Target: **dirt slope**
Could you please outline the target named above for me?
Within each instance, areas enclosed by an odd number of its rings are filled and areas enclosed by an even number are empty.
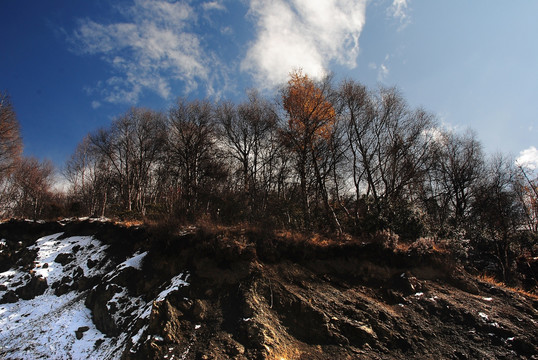
[[[313,244],[259,232],[251,233],[239,230],[209,233],[190,228],[174,236],[166,236],[140,228],[124,228],[110,224],[84,222],[61,225],[62,234],[56,241],[59,245],[75,236],[90,236],[100,242],[106,255],[94,264],[78,257],[92,253],[81,247],[73,257],[77,261],[92,265],[92,269],[82,266],[82,272],[72,268],[67,276],[78,276],[78,281],[68,282],[59,295],[51,295],[49,287],[42,296],[73,296],[82,297],[91,314],[92,327],[86,334],[95,331],[103,334],[95,340],[94,350],[106,345],[109,338],[121,344],[113,354],[102,352],[110,358],[141,359],[429,359],[538,359],[538,302],[536,298],[481,282],[467,274],[438,253],[422,255],[392,251],[379,245],[354,242]],[[24,231],[24,226],[0,225],[3,256],[9,252],[10,271],[30,271],[44,249],[35,250],[38,236],[59,232],[57,225],[44,225],[22,240],[14,231]],[[0,354],[7,358],[29,358],[12,351],[2,353],[3,344],[14,344],[9,332],[0,335]],[[16,285],[6,281],[0,297],[25,285],[24,281]],[[7,305],[0,305],[1,316],[6,316]],[[81,341],[89,336],[79,333]]]

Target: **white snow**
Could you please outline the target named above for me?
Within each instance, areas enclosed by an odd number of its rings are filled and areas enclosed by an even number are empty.
[[[59,233],[38,239],[35,245],[28,249],[34,249],[39,248],[39,252],[36,260],[35,275],[40,275],[46,278],[49,286],[56,281],[59,281],[65,275],[61,264],[54,262],[54,259],[61,253],[74,253],[73,248],[78,245],[79,249],[74,256],[74,260],[65,266],[72,267],[79,267],[84,271],[84,275],[88,277],[100,274],[102,270],[96,267],[89,269],[87,265],[88,259],[95,260],[101,260],[105,255],[105,251],[108,246],[102,245],[100,241],[90,236],[79,236],[71,237],[66,239],[58,240],[62,233]],[[46,268],[42,268],[45,263],[49,266]],[[50,287],[47,291],[51,291]]]
[[[54,295],[46,294],[27,301],[19,301],[13,304],[3,304],[0,309],[11,315],[0,318],[0,357],[27,359],[87,359],[91,358],[100,359],[114,359],[119,357],[121,342],[116,343],[116,339],[108,338],[96,329],[91,319],[91,312],[84,304],[84,298],[78,293],[72,292],[59,297]],[[82,326],[86,326],[90,329],[84,333],[82,339],[76,340],[75,331]],[[100,339],[105,341],[95,350],[95,342]]]
[[[479,311],[478,316],[485,320],[488,320],[489,319],[488,315],[482,312],[480,312]]]
[[[483,297],[482,300],[487,301],[491,301],[494,299],[490,297]]]
[[[182,273],[172,278],[170,285],[164,290],[159,294],[155,300],[156,302],[163,301],[169,293],[170,293],[178,289],[183,286],[187,286],[189,285],[186,281],[188,278],[188,273],[186,276]],[[184,281],[181,277],[186,277]]]
[[[133,344],[137,344],[145,330],[148,328],[148,325],[144,325],[144,326],[140,328],[138,332],[133,336],[132,336],[131,340]]]
[[[117,337],[107,337],[96,328],[92,321],[91,311],[84,305],[86,293],[71,291],[61,296],[56,296],[51,286],[55,281],[61,281],[63,277],[72,275],[74,270],[80,267],[87,278],[102,274],[105,281],[113,279],[124,269],[130,267],[140,270],[147,252],[136,254],[118,266],[114,266],[110,261],[104,264],[107,246],[91,236],[79,236],[60,239],[62,232],[40,238],[30,249],[38,250],[33,269],[35,275],[45,277],[49,286],[44,294],[31,300],[20,300],[15,303],[0,305],[0,359],[7,358],[30,360],[37,359],[119,359],[129,336],[133,347],[129,351],[136,352],[137,346],[148,327],[147,323],[138,328],[140,319],[148,319],[154,302],[162,301],[171,293],[183,286],[188,286],[188,274],[183,273],[176,276],[167,284],[155,299],[147,299],[131,296],[125,287],[120,288],[106,305],[109,309],[116,308],[112,315],[117,324],[123,323],[128,331]],[[29,280],[28,272],[18,268],[13,268],[0,274],[0,283],[12,291]],[[64,266],[54,261],[60,253],[73,253],[73,260]],[[77,341],[75,331],[84,326],[90,329],[83,333],[82,339]],[[89,258],[97,264],[89,269],[88,265]],[[154,337],[154,341],[163,341],[158,337]],[[4,292],[0,291],[0,298]]]
[[[84,305],[85,295],[77,292],[70,292],[59,297],[55,295],[50,285],[64,276],[63,266],[53,261],[59,253],[73,252],[73,247],[80,246],[72,262],[65,267],[73,268],[80,266],[87,277],[99,274],[102,270],[96,267],[89,269],[86,264],[88,259],[99,260],[104,256],[106,247],[93,237],[75,237],[59,240],[60,233],[39,238],[31,248],[38,249],[34,271],[36,275],[40,275],[46,278],[49,286],[43,295],[30,300],[20,300],[15,303],[0,305],[0,358],[35,359],[115,359],[120,357],[123,341],[106,337],[96,328],[91,319],[91,311]],[[25,273],[19,269],[11,269],[0,274],[0,282],[14,290],[16,281],[24,280]],[[83,333],[82,339],[76,340],[75,332],[81,326],[86,326],[90,329]],[[96,347],[96,340],[102,340],[101,346]],[[48,268],[43,268],[44,263],[48,263]]]
[[[128,267],[132,267],[136,269],[141,270],[142,268],[142,262],[144,258],[147,254],[147,250],[146,252],[140,254],[140,253],[135,254],[135,256],[127,260],[119,265],[119,269],[120,269]]]

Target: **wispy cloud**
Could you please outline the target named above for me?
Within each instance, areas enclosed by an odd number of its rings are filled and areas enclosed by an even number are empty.
[[[388,65],[389,59],[390,61],[390,56],[387,54],[384,59],[382,63],[378,65],[377,64],[373,62],[368,65],[369,68],[373,70],[377,71],[377,81],[380,82],[384,82],[387,78],[390,72]]]
[[[402,28],[403,27],[407,25],[409,21],[408,8],[408,0],[393,0],[392,4],[388,9],[388,13],[393,17],[399,20],[401,24]]]
[[[171,81],[182,81],[187,91],[196,89],[200,81],[207,82],[210,76],[208,64],[212,56],[202,48],[200,37],[190,29],[197,19],[196,13],[187,1],[171,2],[160,0],[135,0],[132,6],[119,9],[124,21],[104,24],[88,19],[80,20],[77,28],[70,38],[75,51],[81,54],[98,55],[113,68],[115,75],[100,83],[99,89],[107,102],[116,103],[135,103],[143,91],[150,90],[165,98],[171,96]],[[218,7],[218,2],[212,2],[208,7]]]
[[[516,158],[516,163],[518,166],[522,166],[532,170],[534,170],[538,169],[538,150],[536,147],[532,146],[527,149],[521,151],[517,159]]]
[[[250,72],[261,86],[270,87],[283,83],[292,69],[302,68],[305,73],[318,78],[323,76],[327,73],[330,63],[334,61],[352,68],[356,66],[356,61],[359,51],[359,38],[365,22],[366,0],[250,0],[249,14],[256,23],[256,38],[250,45],[246,56],[241,65],[242,70]]]
[[[202,7],[205,11],[214,10],[224,10],[226,9],[224,5],[219,1],[210,1],[202,3]]]

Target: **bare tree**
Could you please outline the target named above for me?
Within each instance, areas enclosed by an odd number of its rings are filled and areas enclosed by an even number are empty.
[[[22,154],[22,142],[20,134],[19,124],[10,98],[8,94],[0,92],[0,178],[7,176],[14,168],[16,163]]]
[[[248,101],[237,106],[230,103],[221,103],[216,110],[216,118],[221,127],[221,134],[226,146],[226,152],[233,160],[239,164],[243,184],[241,189],[246,196],[247,206],[251,211],[258,197],[260,174],[273,160],[271,146],[267,141],[275,129],[277,120],[276,112],[271,105],[252,90],[249,94]]]
[[[443,196],[448,196],[452,219],[454,224],[457,228],[465,222],[472,201],[473,193],[473,187],[483,175],[484,163],[484,159],[480,142],[476,139],[476,135],[469,131],[461,135],[451,132],[445,133],[440,142],[439,158],[437,164],[437,179],[443,192]]]
[[[14,191],[12,174],[20,160],[22,153],[22,142],[20,134],[19,125],[10,97],[7,93],[0,92],[0,215],[4,216],[8,216],[12,215],[11,211],[14,204]]]
[[[514,248],[519,228],[524,224],[525,214],[522,205],[519,201],[514,182],[515,171],[513,160],[497,153],[485,167],[484,174],[476,183],[473,190],[474,194],[468,227],[475,241],[485,243],[485,248],[493,254],[501,271],[503,281],[507,282],[511,280],[512,264],[514,260]]]
[[[42,215],[46,201],[51,195],[52,176],[54,168],[50,161],[41,162],[35,158],[23,158],[15,170],[14,177],[14,185],[16,189],[15,206],[15,214],[22,216],[30,217],[35,221]]]
[[[167,148],[169,154],[170,170],[174,173],[181,202],[180,207],[191,214],[195,212],[199,205],[200,193],[205,181],[211,179],[218,167],[216,163],[216,131],[212,106],[208,101],[200,101],[188,102],[180,97],[169,113]]]
[[[355,224],[358,220],[362,209],[360,205],[360,200],[363,195],[367,198],[372,197],[375,203],[379,203],[379,196],[377,192],[378,185],[375,175],[377,168],[374,157],[378,150],[379,142],[375,140],[380,137],[381,128],[375,121],[376,117],[375,104],[366,87],[353,81],[346,81],[340,86],[339,97],[341,115],[347,125],[346,127],[347,139],[349,144],[351,172],[352,176],[356,200],[354,210]]]
[[[101,150],[93,145],[90,136],[86,136],[78,145],[75,151],[67,162],[62,173],[71,185],[70,191],[71,201],[71,211],[76,215],[97,215],[104,216],[107,203],[109,199],[113,184],[114,173],[113,173],[109,158],[103,154]]]
[[[124,209],[128,211],[137,210],[144,215],[146,198],[154,164],[160,155],[164,143],[165,125],[163,115],[147,109],[132,108],[125,114],[114,121],[110,129],[100,129],[89,137],[93,150],[106,159],[102,164],[106,162],[114,175],[116,185],[121,195]]]
[[[391,228],[398,227],[400,232],[409,225],[406,219],[412,211],[409,206],[417,196],[418,189],[426,176],[432,164],[432,140],[428,133],[436,125],[432,115],[421,109],[410,110],[406,102],[395,88],[380,88],[377,93],[369,92],[364,85],[347,80],[340,87],[339,96],[341,116],[345,120],[351,170],[356,199],[354,215],[356,224],[361,216],[367,213],[379,219],[383,218]]]
[[[530,171],[520,164],[518,164],[515,171],[514,182],[514,190],[524,211],[526,220],[526,227],[531,233],[538,234],[538,178],[531,179],[529,175]]]

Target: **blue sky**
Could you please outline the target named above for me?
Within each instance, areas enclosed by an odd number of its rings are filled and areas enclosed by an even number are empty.
[[[488,153],[501,152],[538,161],[538,39],[538,1],[503,2],[482,0],[468,1],[396,0],[376,1],[354,0],[233,0],[199,1],[133,0],[110,1],[56,0],[0,1],[0,32],[2,36],[0,55],[0,89],[10,92],[21,125],[26,154],[51,159],[60,167],[87,133],[107,125],[131,106],[143,106],[165,111],[177,97],[242,100],[246,89],[257,88],[270,97],[292,68],[300,67],[314,77],[333,72],[336,79],[351,78],[374,88],[379,84],[398,87],[412,106],[422,106],[436,115],[444,126],[458,130],[474,129]]]

